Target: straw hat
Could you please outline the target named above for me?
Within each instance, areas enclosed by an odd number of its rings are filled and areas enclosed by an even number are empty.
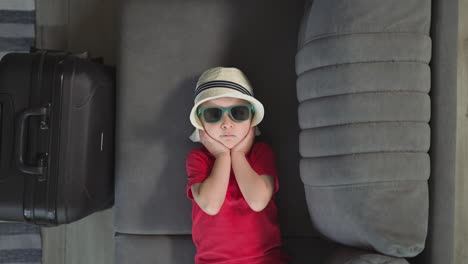
[[[190,120],[195,129],[195,130],[189,138],[195,142],[199,142],[200,140],[198,129],[204,130],[203,125],[196,113],[198,106],[206,101],[222,97],[230,97],[244,99],[253,105],[255,109],[251,124],[251,127],[257,126],[262,121],[264,114],[264,108],[261,102],[254,98],[253,90],[250,83],[245,75],[238,68],[224,67],[217,67],[206,70],[199,78],[194,95],[194,105],[190,113]],[[256,135],[261,135],[258,126],[256,129]]]

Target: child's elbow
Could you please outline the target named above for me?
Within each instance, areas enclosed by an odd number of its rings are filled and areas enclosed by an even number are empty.
[[[218,214],[220,210],[212,207],[204,207],[206,208],[202,208],[202,209],[205,213],[209,215],[214,216]]]
[[[267,192],[267,194],[266,195],[261,197],[257,200],[248,202],[249,206],[252,210],[256,212],[260,212],[265,209],[268,205],[271,199],[271,192]]]
[[[213,205],[213,203],[204,202],[204,200],[199,197],[197,202],[201,210],[205,212],[207,214],[213,216],[218,214],[220,210],[220,209]]]
[[[252,210],[256,212],[260,212],[264,209],[265,209],[267,205],[268,204],[263,202],[260,202],[256,203],[252,203],[252,205],[249,205]]]

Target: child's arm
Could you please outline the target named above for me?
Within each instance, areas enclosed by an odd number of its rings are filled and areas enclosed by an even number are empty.
[[[214,139],[208,134],[204,130],[200,130],[200,141],[210,152],[216,159],[210,174],[203,182],[192,185],[191,189],[195,201],[204,212],[210,215],[216,215],[223,205],[227,190],[230,176],[231,164],[230,150],[222,144]]]
[[[272,196],[274,188],[274,181],[272,177],[268,175],[258,175],[252,168],[248,162],[245,157],[245,152],[231,152],[232,166],[233,170],[238,184],[246,202],[248,203],[252,210],[259,212],[265,208],[268,204]]]
[[[216,215],[219,211],[224,201],[226,194],[229,181],[230,172],[231,166],[231,158],[229,152],[225,152],[217,156],[212,170],[210,174],[203,182],[192,185],[192,192],[195,200],[202,210],[206,213],[210,215]]]
[[[265,208],[271,199],[274,189],[274,181],[272,177],[268,175],[258,175],[252,168],[246,159],[245,155],[252,147],[255,135],[254,136],[255,127],[251,127],[246,137],[231,150],[231,158],[232,166],[236,179],[244,198],[252,210],[259,212]]]

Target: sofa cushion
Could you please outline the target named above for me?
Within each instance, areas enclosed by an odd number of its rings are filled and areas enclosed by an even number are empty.
[[[117,234],[115,240],[116,264],[140,264],[159,263],[182,264],[193,264],[196,251],[190,235],[144,235],[133,235]],[[293,257],[287,264],[322,263],[340,245],[318,238],[285,236],[283,240],[283,250]]]
[[[381,2],[376,2],[373,0],[356,0],[352,1],[342,0],[306,0],[308,6],[305,10],[305,14],[303,20],[304,34],[300,36],[300,44],[307,43],[313,39],[340,34],[350,34],[374,32],[406,32],[426,34],[429,32],[430,22],[431,1],[413,1],[389,0]],[[313,7],[309,6],[313,2]]]
[[[191,235],[191,202],[185,194],[187,179],[185,168],[185,160],[189,150],[201,146],[188,138],[194,129],[189,120],[197,78],[206,69],[217,66],[237,67],[245,73],[254,87],[255,95],[265,106],[265,118],[259,126],[262,133],[258,140],[269,143],[275,153],[280,186],[276,197],[282,234],[305,236],[317,236],[311,223],[299,174],[298,131],[294,62],[297,44],[298,25],[303,12],[303,1],[262,0],[258,1],[239,0],[231,1],[206,0],[195,3],[183,0],[163,1],[129,0],[121,3],[122,21],[119,45],[116,153],[116,182],[115,227],[118,232],[133,234]]]
[[[298,75],[317,68],[349,63],[377,62],[388,61],[386,62],[399,61],[413,61],[423,63],[428,63],[431,55],[431,38],[427,35],[419,34],[397,33],[361,33],[359,34],[337,35],[310,41],[300,48],[296,56],[296,71]]]
[[[326,264],[409,264],[409,262],[402,258],[397,258],[389,256],[383,255],[373,252],[355,248],[342,246],[338,246],[335,250],[332,251],[323,263]]]
[[[424,63],[412,62],[374,62],[372,63],[355,63],[335,65],[332,67],[324,67],[318,68],[304,72],[298,76],[297,83],[297,95],[299,102],[317,98],[335,95],[342,95],[355,93],[403,91],[411,92],[426,93],[430,92],[430,66]],[[340,79],[335,77],[340,75]],[[411,71],[411,74],[406,74]]]
[[[300,134],[300,153],[305,158],[322,157],[326,156],[378,152],[427,152],[430,145],[430,128],[427,123],[419,122],[381,122],[379,123],[375,122],[365,122],[324,127],[303,130]]]
[[[321,98],[310,99],[301,104],[298,109],[299,125],[302,129],[308,129],[312,128],[346,124],[379,121],[397,121],[404,122],[419,121],[423,120],[428,122],[430,118],[430,99],[428,95],[424,93],[406,92],[392,93],[370,92],[368,93],[354,93],[337,96],[329,96]]]
[[[298,50],[296,57],[296,72],[298,76],[299,123],[302,130],[299,135],[301,162],[301,178],[304,184],[310,215],[315,227],[328,238],[346,245],[358,247],[397,257],[414,257],[424,249],[428,223],[428,183],[430,165],[428,152],[430,145],[430,96],[430,71],[428,66],[431,56],[431,39],[429,35],[430,1],[419,0],[418,4],[392,0],[384,3],[365,0],[348,1],[342,0],[310,0],[301,25]],[[370,257],[369,263],[380,262],[379,258]],[[365,259],[359,257],[359,261],[349,263],[367,263]]]

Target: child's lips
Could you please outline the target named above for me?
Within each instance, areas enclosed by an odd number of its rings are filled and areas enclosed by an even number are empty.
[[[225,135],[221,135],[221,137],[226,138],[236,137],[234,136],[236,135],[230,134],[223,134]]]

